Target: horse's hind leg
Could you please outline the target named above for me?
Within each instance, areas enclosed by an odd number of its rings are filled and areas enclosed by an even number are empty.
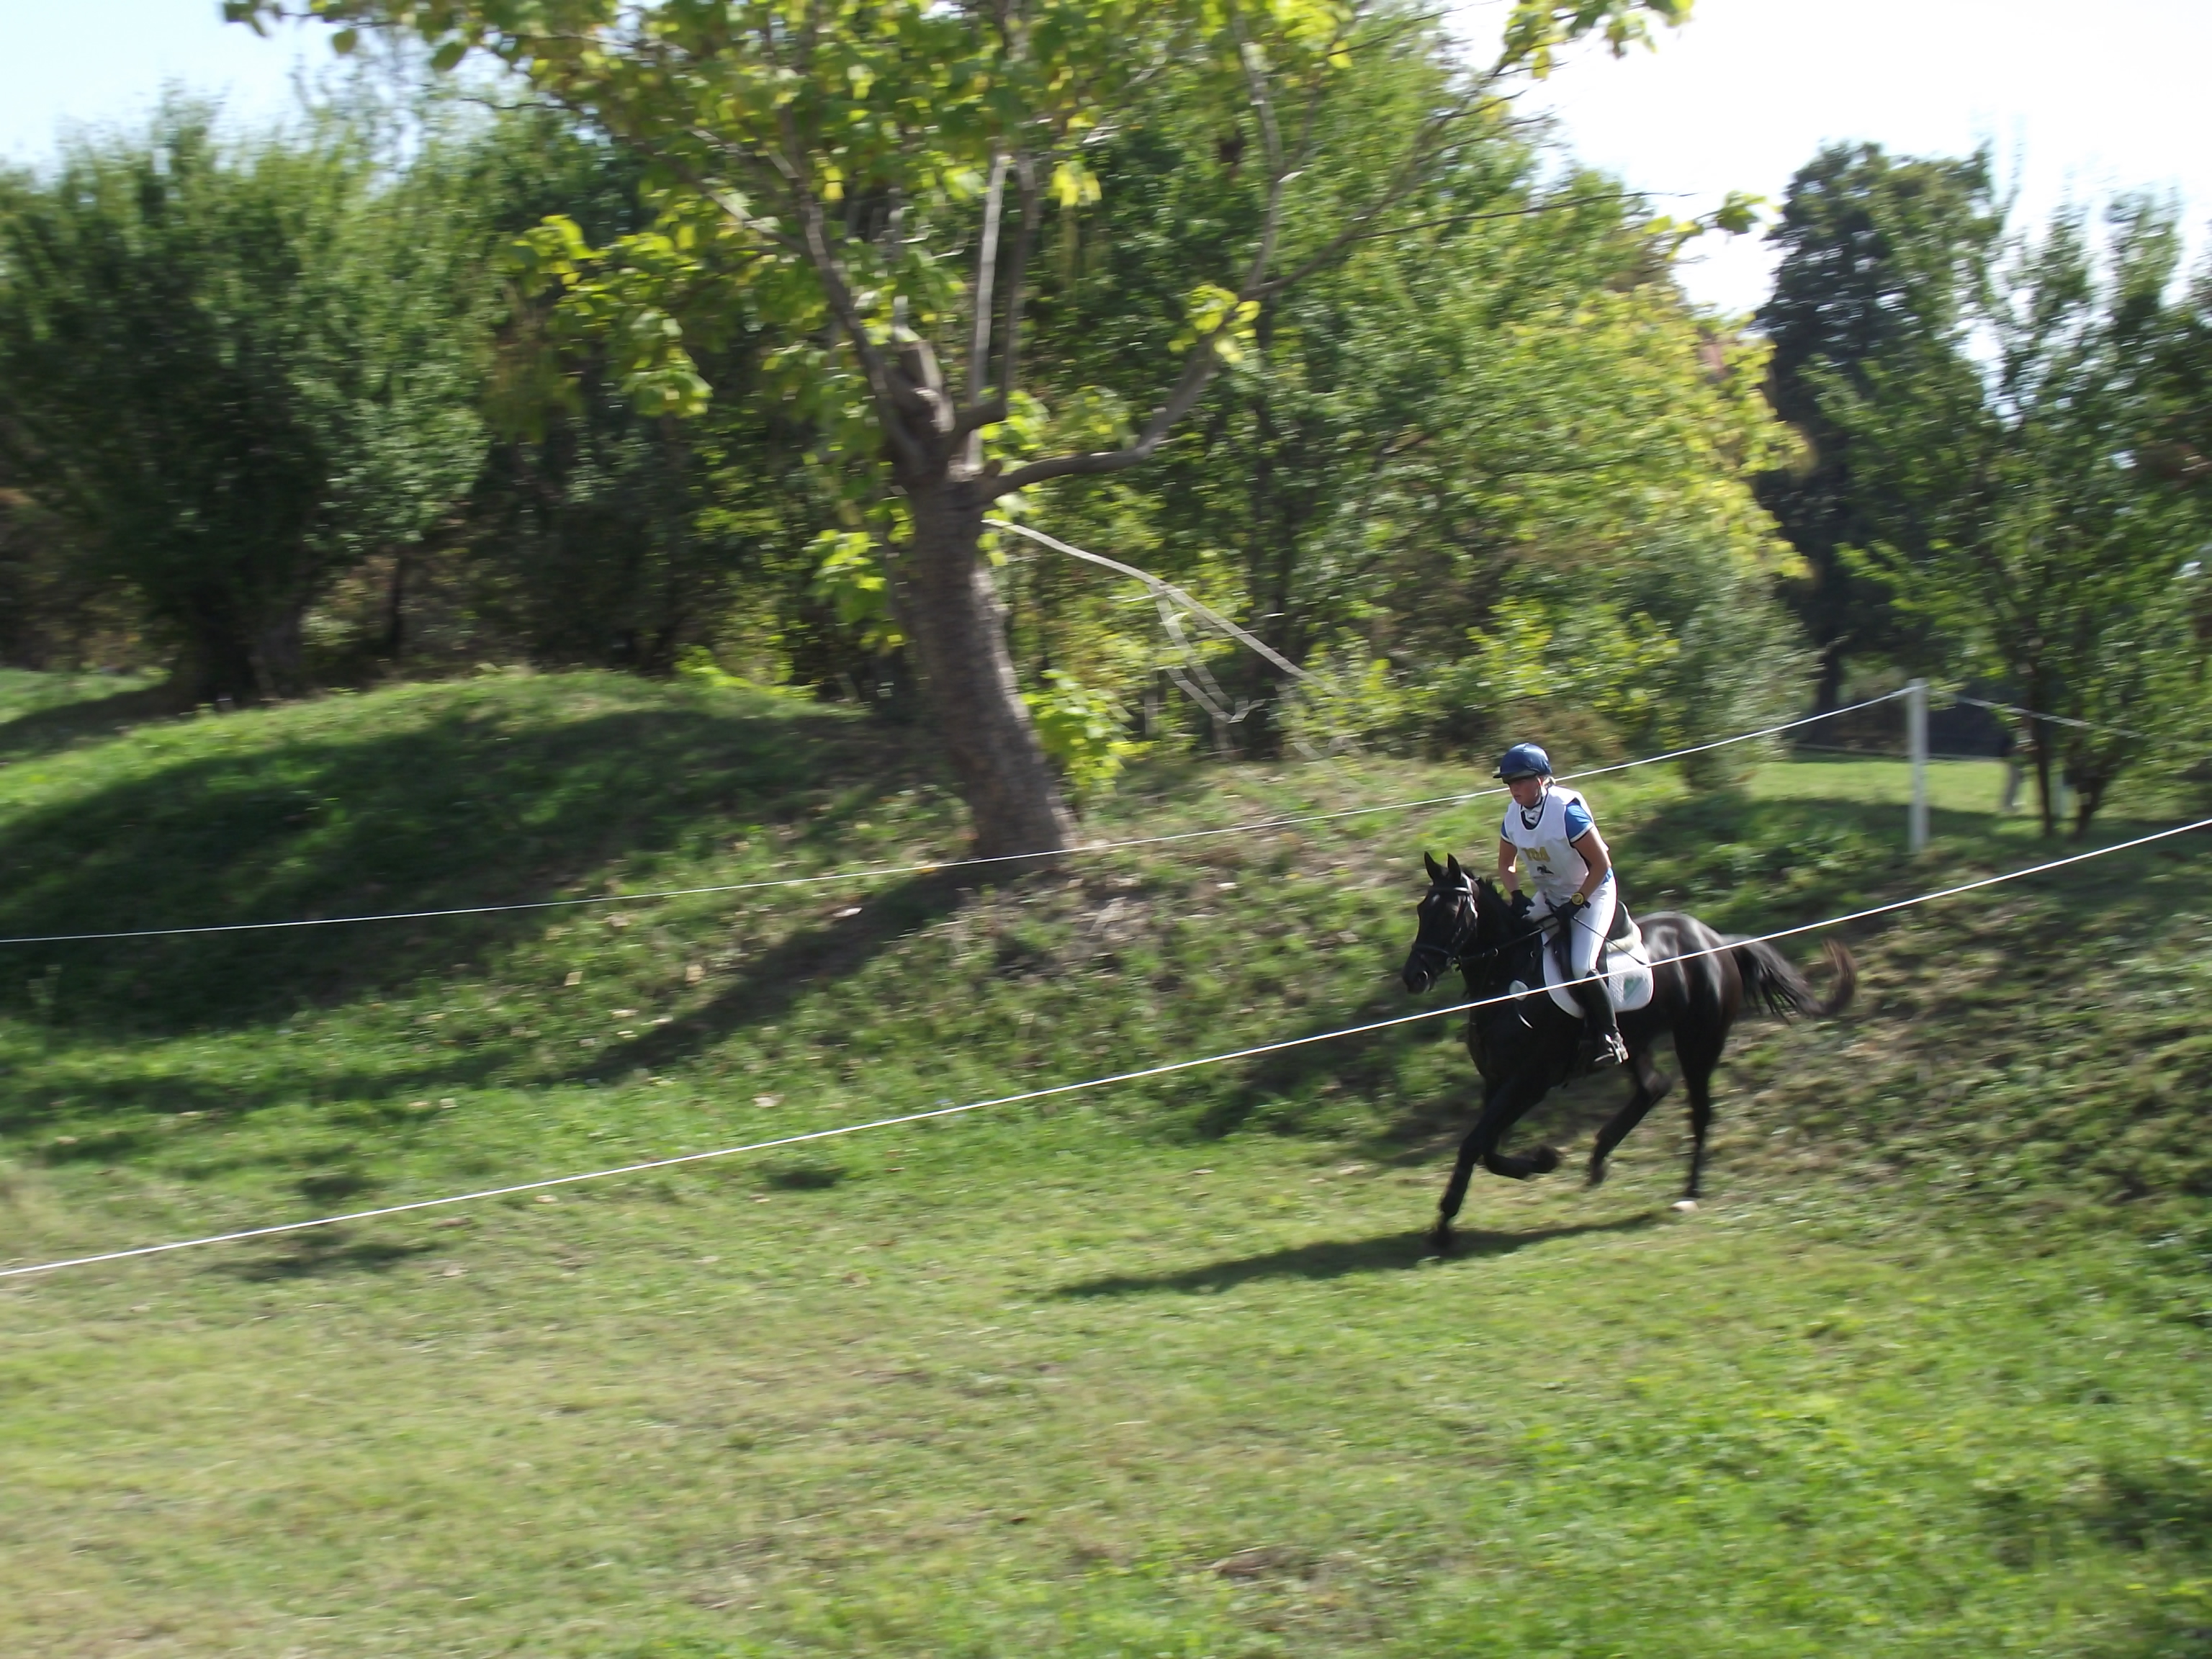
[[[1684,1200],[1693,1205],[1699,1197],[1707,1152],[1708,1134],[1713,1117],[1711,1085],[1712,1075],[1720,1057],[1718,1042],[1708,1053],[1700,1045],[1685,1051],[1678,1037],[1677,1054],[1681,1061],[1689,1103],[1692,1144]]]
[[[1587,1169],[1585,1183],[1593,1188],[1602,1184],[1607,1175],[1607,1158],[1672,1086],[1672,1079],[1657,1067],[1649,1049],[1632,1051],[1635,1089],[1630,1099],[1596,1133]]]

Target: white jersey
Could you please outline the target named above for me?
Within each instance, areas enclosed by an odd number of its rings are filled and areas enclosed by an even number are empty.
[[[1589,866],[1571,843],[1594,826],[1586,804],[1578,792],[1554,784],[1547,792],[1541,806],[1532,813],[1510,800],[1504,812],[1501,837],[1516,847],[1537,891],[1557,903],[1573,896],[1589,874]]]

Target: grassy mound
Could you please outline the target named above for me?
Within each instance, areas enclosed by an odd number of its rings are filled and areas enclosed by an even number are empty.
[[[1741,1030],[1722,1077],[1714,1200],[1679,1218],[1680,1111],[1662,1104],[1596,1195],[1553,1182],[1476,1187],[1468,1254],[1439,1264],[1417,1245],[1474,1082],[1449,1019],[991,1113],[475,1206],[0,1285],[0,1588],[41,1651],[647,1654],[2197,1653],[2209,1627],[2204,1195],[2209,848],[2185,838],[1854,931],[1867,988],[1844,1022]],[[1407,1011],[1396,980],[1423,848],[1483,848],[1496,808],[1482,802],[1103,854],[984,884],[968,871],[351,927],[8,949],[0,978],[0,1259],[27,1261],[757,1140],[1340,1027]],[[0,936],[300,917],[738,884],[958,855],[958,813],[905,733],[803,704],[583,676],[492,678],[130,729],[46,707],[0,725]],[[2059,852],[1990,817],[1995,768],[1939,768],[1936,854],[1903,858],[1900,766],[1832,760],[1769,765],[1741,795],[1696,799],[1656,767],[1591,786],[1642,910],[1678,904],[1735,932],[1786,924]],[[1365,762],[1334,769],[1159,766],[1137,776],[1092,827],[1116,839],[1472,788],[1465,770]],[[1609,1082],[1548,1103],[1526,1133],[1565,1142],[1611,1106]]]

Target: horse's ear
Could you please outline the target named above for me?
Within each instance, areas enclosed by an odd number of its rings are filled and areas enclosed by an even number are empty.
[[[1455,854],[1448,854],[1447,866],[1447,876],[1451,884],[1455,886],[1465,883],[1466,876]]]
[[[1446,880],[1446,873],[1437,864],[1431,854],[1425,850],[1424,860],[1427,872],[1432,883],[1441,884]]]

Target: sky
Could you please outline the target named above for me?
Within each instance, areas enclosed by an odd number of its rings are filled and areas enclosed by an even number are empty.
[[[100,125],[139,120],[153,107],[166,82],[177,81],[198,92],[222,94],[232,110],[246,117],[280,116],[297,107],[290,77],[301,57],[318,68],[329,58],[326,28],[261,40],[243,26],[223,24],[218,0],[0,0],[0,160],[26,165],[51,158],[59,131],[70,124]]]
[[[1698,0],[1681,30],[1656,29],[1657,50],[1616,60],[1602,51],[1581,52],[1522,99],[1523,108],[1552,113],[1577,155],[1645,191],[1671,192],[1653,205],[1680,219],[1711,211],[1732,188],[1782,202],[1793,173],[1826,142],[1871,140],[1895,155],[1960,155],[1991,145],[2000,180],[2018,189],[2017,223],[2041,223],[2061,204],[2099,204],[2118,190],[2178,194],[2200,259],[2212,210],[2212,106],[2205,75],[2212,59],[2211,0]],[[1755,308],[1770,282],[1773,253],[1760,238],[1710,236],[1695,246],[1682,278],[1694,299],[1732,312]],[[1496,35],[1504,9],[1497,0],[1460,8],[1468,33]]]
[[[1995,147],[2002,177],[2019,186],[2021,213],[2039,221],[2063,201],[2099,202],[2116,189],[2171,191],[2181,197],[2200,258],[2212,207],[2212,98],[2203,88],[2212,59],[2212,0],[1699,0],[1683,30],[1659,30],[1658,50],[1616,61],[1601,52],[1579,52],[1523,99],[1523,107],[1552,114],[1577,155],[1656,194],[1654,208],[1686,218],[1711,210],[1729,189],[1782,199],[1791,175],[1826,141],[1872,140],[1900,155],[1963,155],[1984,142]],[[329,62],[325,30],[289,31],[269,40],[221,21],[217,0],[106,0],[67,6],[47,0],[0,1],[0,160],[34,165],[51,157],[61,129],[140,119],[170,81],[221,95],[238,117],[278,116],[294,107],[296,75]],[[1681,274],[1694,299],[1727,311],[1750,311],[1763,296],[1772,259],[1759,238],[1711,236],[1695,246]],[[1471,36],[1498,29],[1506,0],[1463,0],[1458,13]]]

